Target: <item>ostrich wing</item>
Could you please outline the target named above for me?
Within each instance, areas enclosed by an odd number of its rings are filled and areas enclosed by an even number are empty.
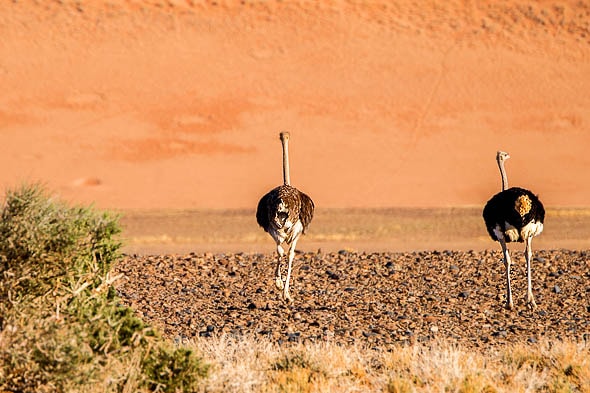
[[[269,216],[268,209],[272,196],[272,191],[263,196],[260,200],[257,207],[256,216],[257,222],[264,230],[268,232],[269,227],[270,223],[269,220]]]
[[[300,192],[301,206],[299,218],[303,226],[304,234],[308,226],[312,220],[314,211],[314,204],[312,200],[309,196],[302,192]]]

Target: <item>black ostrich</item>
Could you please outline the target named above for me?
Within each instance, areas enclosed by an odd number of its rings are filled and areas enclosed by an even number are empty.
[[[532,309],[537,308],[532,291],[531,274],[531,264],[532,252],[531,245],[533,237],[538,235],[542,232],[545,213],[543,205],[536,195],[530,191],[519,187],[508,188],[507,178],[503,162],[510,157],[506,152],[498,151],[496,158],[502,178],[502,191],[492,197],[484,207],[483,216],[488,232],[493,240],[498,241],[502,247],[504,263],[506,270],[507,291],[506,308],[513,309],[513,304],[510,277],[511,260],[506,243],[511,242],[525,242],[525,255],[527,267],[527,303]]]
[[[309,196],[290,185],[288,149],[289,132],[281,132],[280,137],[283,149],[283,172],[284,184],[275,188],[262,197],[259,201],[256,214],[257,222],[276,241],[278,257],[275,283],[278,289],[283,291],[282,297],[286,301],[292,301],[289,289],[290,279],[296,244],[301,234],[305,232],[313,217],[314,209],[314,203]],[[288,261],[287,274],[284,280],[282,274],[282,261],[285,255],[283,244],[288,246]]]

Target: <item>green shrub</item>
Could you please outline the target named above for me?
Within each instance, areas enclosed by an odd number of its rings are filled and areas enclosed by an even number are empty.
[[[149,378],[148,383],[150,390],[168,393],[179,391],[191,391],[199,379],[206,376],[207,368],[202,365],[200,359],[196,358],[190,349],[169,349],[161,347],[150,352],[143,361],[142,366]]]
[[[143,391],[195,391],[199,379],[206,376],[207,366],[192,352],[182,348],[170,349],[168,344],[150,327],[134,315],[130,308],[122,306],[112,285],[111,267],[120,257],[120,243],[115,237],[120,231],[117,217],[108,213],[97,212],[90,208],[71,207],[48,196],[41,187],[34,185],[8,191],[0,215],[0,391],[27,392],[40,392],[91,391],[98,382],[103,382],[101,391],[122,391],[124,386],[135,385]],[[126,373],[110,367],[137,363],[137,369]],[[143,361],[133,363],[130,356],[139,356]]]
[[[71,208],[59,201],[53,200],[38,186],[24,186],[19,189],[7,191],[5,204],[0,215],[0,273],[11,278],[0,294],[2,300],[11,293],[17,296],[9,304],[14,305],[14,301],[38,296],[55,287],[58,280],[67,280],[67,284],[74,285],[85,276],[96,280],[90,284],[94,287],[98,286],[100,277],[105,275],[119,256],[120,243],[113,238],[120,230],[117,219],[107,213],[98,213],[88,208]]]

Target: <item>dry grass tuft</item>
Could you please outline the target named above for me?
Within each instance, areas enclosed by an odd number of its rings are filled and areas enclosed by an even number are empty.
[[[202,387],[206,392],[382,392],[395,393],[428,392],[485,393],[518,392],[590,392],[590,349],[587,345],[570,342],[549,341],[535,345],[520,345],[508,346],[485,353],[466,350],[449,343],[439,343],[433,346],[418,345],[392,348],[389,352],[378,351],[356,345],[340,346],[328,342],[280,346],[259,338],[222,336],[217,338],[200,338],[187,344],[200,352],[205,359],[212,364],[211,374]]]

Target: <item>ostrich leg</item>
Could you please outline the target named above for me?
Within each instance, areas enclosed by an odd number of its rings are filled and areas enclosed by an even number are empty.
[[[532,251],[531,245],[532,241],[532,237],[527,237],[525,245],[525,254],[527,269],[527,303],[533,310],[537,307],[532,291],[531,267]]]
[[[510,277],[511,259],[504,239],[500,239],[499,241],[502,248],[503,254],[504,264],[506,271],[506,283],[507,287],[506,302],[506,309],[513,309],[513,303],[511,285]]]
[[[295,250],[296,244],[299,238],[300,234],[297,234],[293,239],[292,243],[290,245],[288,256],[288,265],[287,276],[285,281],[285,285],[283,295],[284,300],[291,302],[293,301],[290,294],[289,290],[290,282],[292,267],[292,263],[294,259],[295,254]]]
[[[284,257],[285,253],[283,248],[279,243],[277,246],[277,254],[278,254],[276,271],[275,284],[276,286],[279,290],[283,290],[284,286],[284,283],[283,283],[281,270],[282,266],[282,261]]]

